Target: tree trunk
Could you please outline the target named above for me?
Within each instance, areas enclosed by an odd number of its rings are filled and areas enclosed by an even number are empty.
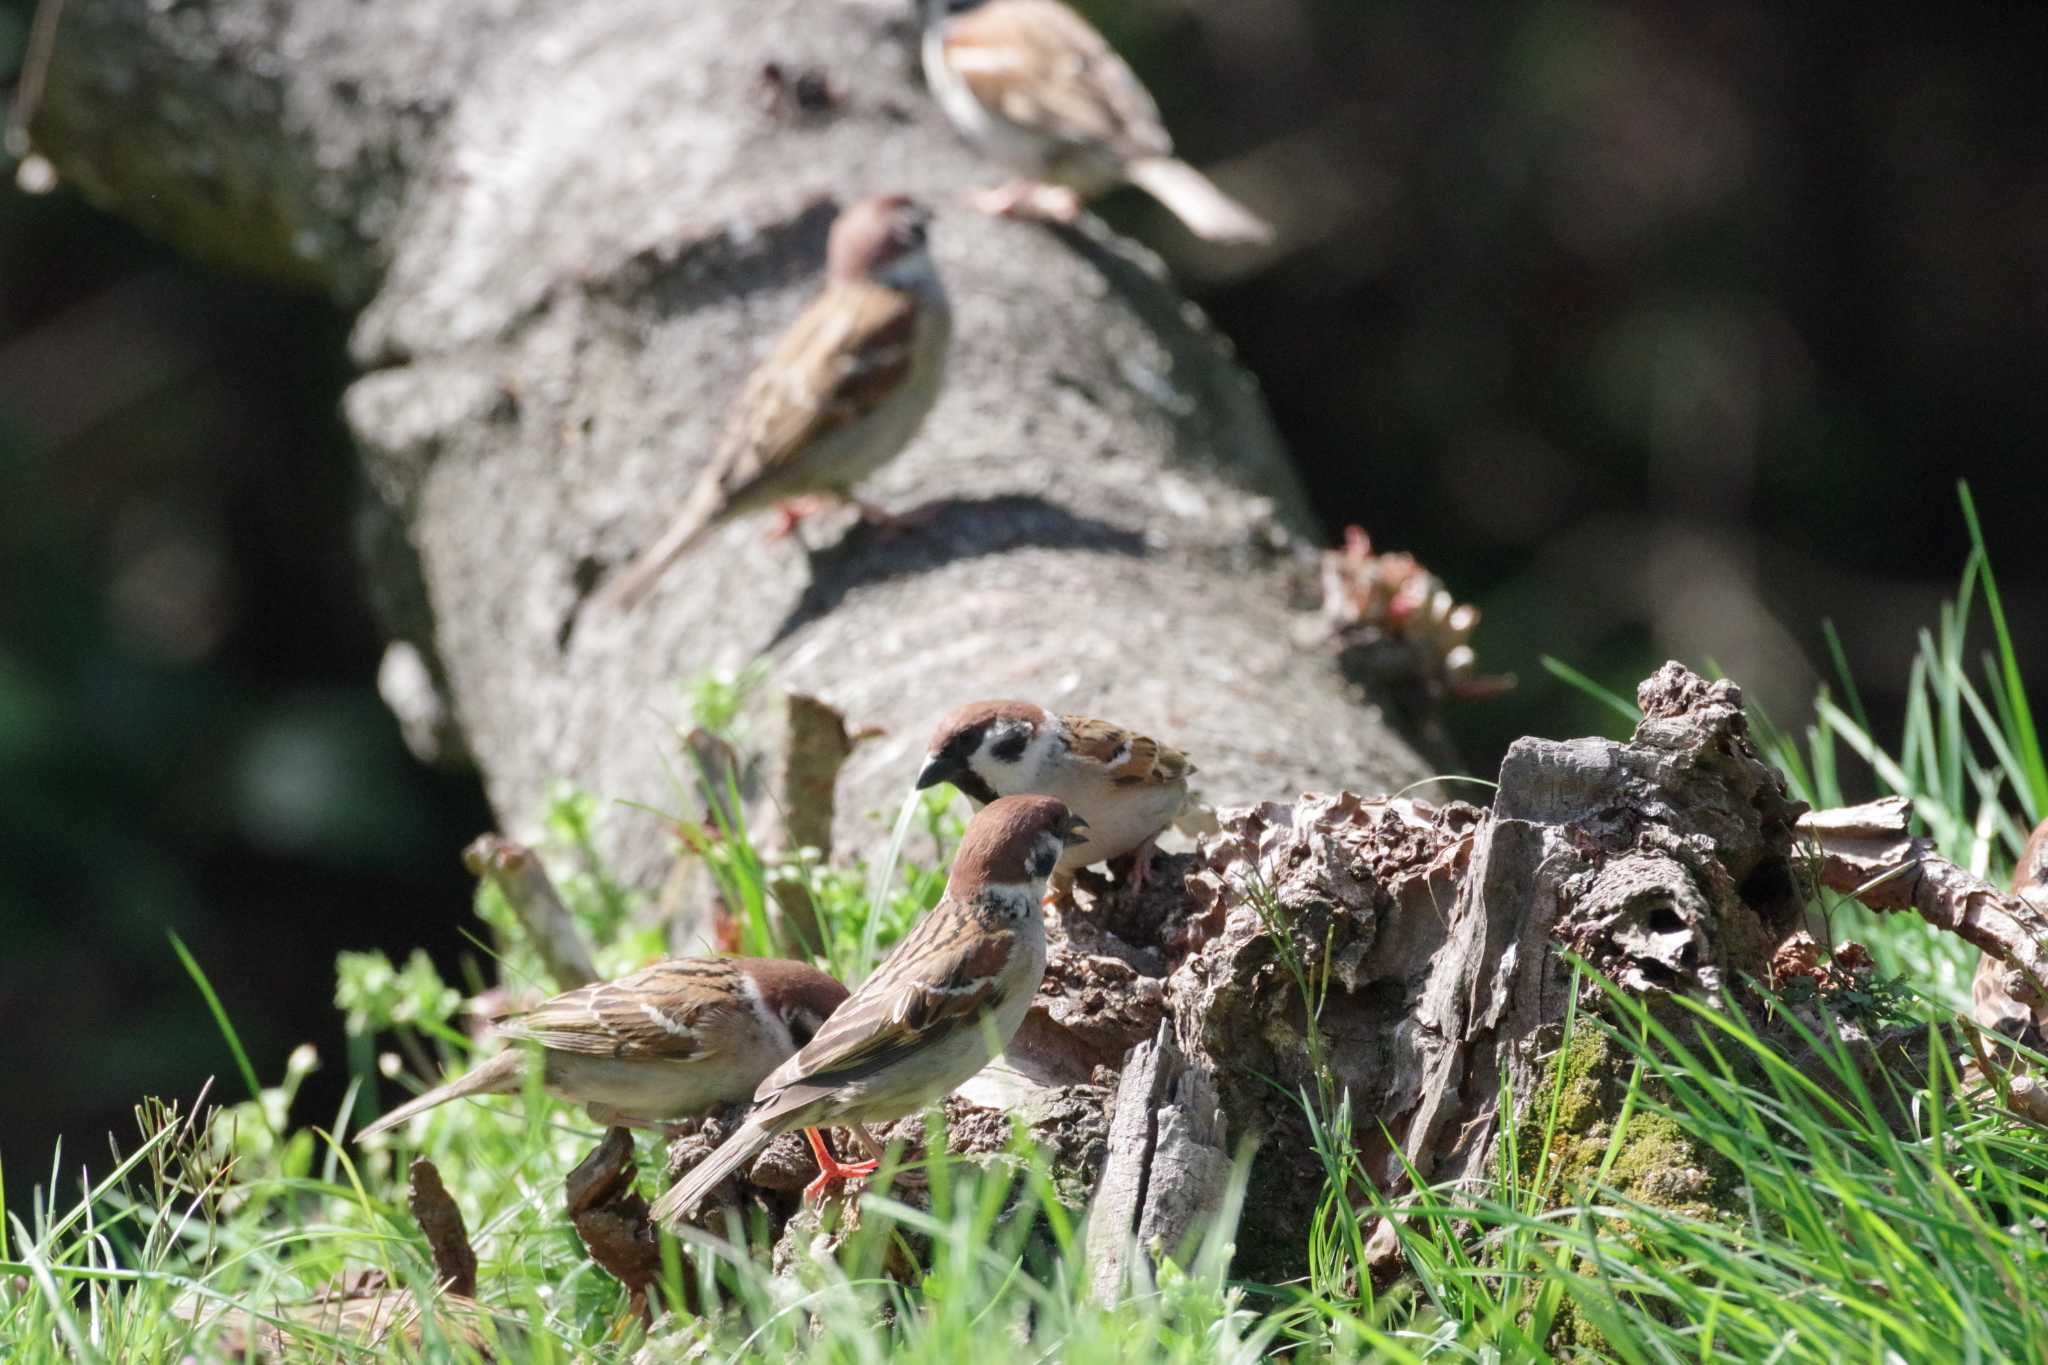
[[[1194,755],[1204,796],[1228,803],[1318,789],[1387,790],[1424,772],[1323,651],[1296,643],[1304,554],[1319,536],[1254,385],[1149,256],[1093,226],[1057,232],[960,211],[958,193],[992,176],[943,127],[916,76],[911,6],[901,0],[611,0],[607,3],[219,0],[199,7],[70,0],[33,139],[69,184],[206,259],[322,290],[359,314],[351,349],[363,371],[344,401],[373,495],[362,536],[375,593],[396,643],[385,687],[418,743],[472,756],[508,825],[531,821],[550,782],[566,777],[603,796],[677,810],[679,681],[765,657],[778,690],[811,693],[884,735],[851,754],[838,807],[838,848],[871,851],[937,715],[975,695],[1022,695],[1151,729]],[[656,534],[692,484],[741,379],[816,285],[832,204],[872,190],[907,190],[940,207],[935,249],[959,310],[948,388],[921,439],[865,491],[892,509],[943,499],[932,523],[895,541],[832,523],[815,551],[764,542],[758,519],[724,529],[625,623],[585,622],[589,593]],[[653,886],[669,853],[659,820],[627,810],[604,836],[626,875]]]

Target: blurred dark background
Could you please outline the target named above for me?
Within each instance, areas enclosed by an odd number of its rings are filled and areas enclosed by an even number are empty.
[[[1087,6],[1153,86],[1183,147],[1280,223],[1285,249],[1254,261],[1201,249],[1135,195],[1106,203],[1105,215],[1161,247],[1261,380],[1332,536],[1356,521],[1385,549],[1411,549],[1483,612],[1481,667],[1521,674],[1521,689],[1449,717],[1469,771],[1489,774],[1514,735],[1612,731],[1614,719],[1539,671],[1538,654],[1560,655],[1622,691],[1667,655],[1720,665],[1785,721],[1799,721],[1825,668],[1820,622],[1834,619],[1881,731],[1894,731],[1914,633],[1952,590],[1968,546],[1953,483],[1971,478],[2032,678],[2048,677],[2048,571],[2040,551],[2048,342],[2048,123],[2039,89],[2048,7],[1982,7],[1907,20],[1882,9],[1607,2],[1445,5],[1409,0],[1106,0]],[[0,971],[0,1157],[18,1210],[61,1131],[72,1176],[144,1092],[188,1095],[213,1072],[232,1093],[227,1050],[164,938],[175,928],[211,974],[267,1082],[296,1042],[315,1039],[327,1060],[304,1113],[331,1115],[343,1080],[331,961],[340,946],[457,953],[469,892],[457,852],[490,818],[474,780],[415,765],[373,691],[379,644],[350,555],[355,476],[337,412],[347,320],[327,306],[200,270],[63,193],[34,197],[0,188]],[[0,0],[0,74],[18,64],[29,7]]]

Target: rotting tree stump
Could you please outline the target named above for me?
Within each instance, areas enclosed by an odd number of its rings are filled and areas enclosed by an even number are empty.
[[[1084,879],[1075,904],[1053,918],[1047,982],[1008,1055],[949,1102],[949,1127],[958,1134],[1021,1107],[1040,1117],[1033,1131],[1069,1161],[1074,1207],[1088,1207],[1097,1289],[1113,1293],[1131,1245],[1175,1250],[1220,1206],[1236,1151],[1255,1145],[1235,1273],[1274,1282],[1303,1272],[1306,1229],[1326,1186],[1299,1097],[1316,1093],[1304,981],[1321,1001],[1317,1041],[1338,1092],[1349,1094],[1361,1155],[1382,1192],[1400,1193],[1408,1165],[1432,1182],[1476,1181],[1488,1172],[1502,1128],[1502,1081],[1517,1110],[1540,1093],[1559,1045],[1573,976],[1564,948],[1634,994],[1721,999],[1745,980],[1767,980],[1777,947],[1802,929],[1810,887],[1794,847],[1799,806],[1750,743],[1739,690],[1668,664],[1640,688],[1645,718],[1629,742],[1522,740],[1510,749],[1492,809],[1339,793],[1223,810],[1194,853],[1166,857],[1143,897],[1127,906]],[[794,1146],[765,1154],[754,1178],[781,1188],[809,1171]],[[1649,1181],[1693,1197],[1701,1184],[1692,1153],[1673,1150],[1678,1171]],[[1573,1092],[1585,1126],[1619,1095],[1593,1078]]]

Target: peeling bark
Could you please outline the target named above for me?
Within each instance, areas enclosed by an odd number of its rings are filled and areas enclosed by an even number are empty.
[[[1301,1272],[1302,1236],[1325,1184],[1296,1094],[1315,1094],[1299,968],[1323,1003],[1314,1023],[1339,1093],[1350,1095],[1361,1155],[1384,1193],[1405,1189],[1402,1158],[1432,1182],[1481,1180],[1490,1169],[1499,1135],[1502,1079],[1518,1107],[1537,1093],[1559,1042],[1572,973],[1558,948],[1569,947],[1623,987],[1652,997],[1681,992],[1712,1000],[1743,975],[1764,976],[1776,945],[1798,927],[1805,896],[1791,844],[1798,807],[1749,741],[1738,689],[1667,665],[1639,691],[1645,718],[1630,742],[1522,740],[1509,750],[1492,810],[1342,794],[1219,812],[1221,832],[1202,840],[1189,887],[1199,922],[1215,934],[1173,970],[1166,989],[1176,1034],[1190,1062],[1214,1077],[1228,1139],[1261,1138],[1238,1240],[1237,1273],[1273,1281]]]
[[[439,1286],[449,1293],[471,1299],[476,1293],[477,1260],[461,1213],[431,1160],[416,1159],[410,1168],[408,1207],[428,1241]]]
[[[1125,1064],[1111,1110],[1108,1161],[1090,1204],[1087,1243],[1095,1295],[1106,1303],[1116,1301],[1133,1274],[1133,1256],[1181,1255],[1200,1238],[1220,1209],[1231,1166],[1224,1121],[1210,1075],[1183,1056],[1170,1027],[1162,1024],[1156,1038],[1134,1049]]]
[[[2033,836],[2023,854],[2013,894],[2004,893],[1937,854],[1931,840],[1910,834],[1911,809],[1903,798],[1892,797],[1854,807],[1815,813],[1800,821],[1800,832],[1812,842],[1820,883],[1882,913],[1915,910],[1932,925],[1958,935],[1984,953],[1975,984],[1978,1023],[2000,1032],[2021,1033],[2048,1012],[2048,898],[2041,895],[2042,862],[2048,854],[2047,824]]]
[[[634,1191],[633,1138],[627,1128],[611,1127],[602,1141],[565,1177],[565,1207],[592,1260],[623,1283],[628,1290],[630,1310],[644,1317],[651,1316],[650,1292],[661,1276],[659,1238],[648,1216],[649,1202]]]

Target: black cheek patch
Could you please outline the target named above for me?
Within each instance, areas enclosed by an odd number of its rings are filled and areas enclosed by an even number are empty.
[[[992,758],[1005,762],[1015,762],[1021,759],[1028,742],[1028,737],[1023,731],[1015,731],[1006,736],[990,748],[989,752]]]
[[[984,805],[991,803],[999,799],[997,794],[984,779],[970,770],[965,770],[948,779],[956,788],[971,799]]]

